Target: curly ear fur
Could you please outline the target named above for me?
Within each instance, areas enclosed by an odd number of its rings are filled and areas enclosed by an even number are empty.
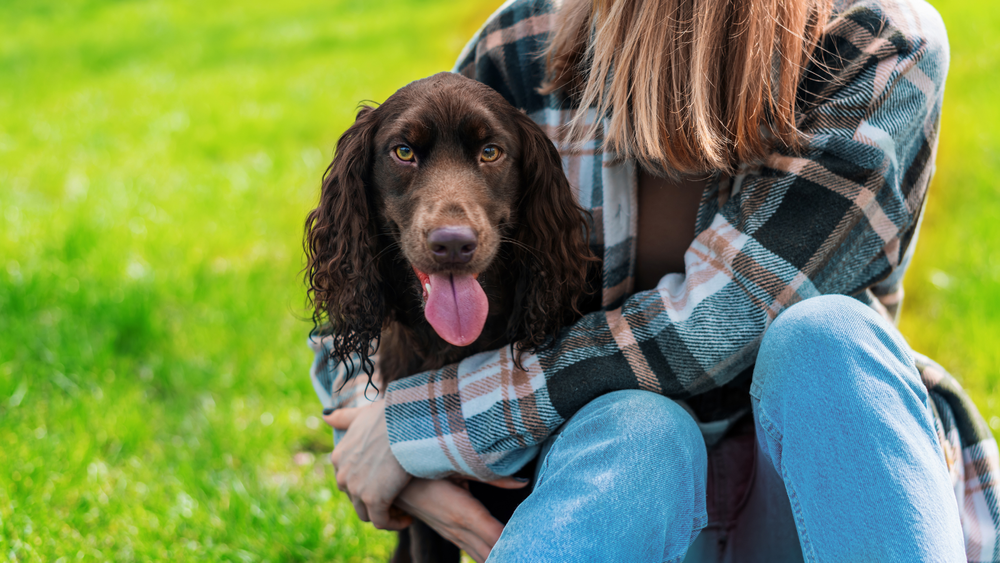
[[[593,290],[587,283],[588,266],[599,261],[590,250],[588,214],[576,201],[563,171],[559,152],[540,127],[525,114],[518,112],[515,121],[520,131],[522,148],[519,162],[522,191],[517,209],[517,228],[512,237],[520,244],[513,245],[514,259],[522,268],[517,286],[514,312],[508,324],[508,332],[521,351],[542,349],[549,338],[581,315],[580,300]]]
[[[371,378],[374,367],[368,356],[380,337],[386,309],[379,270],[376,262],[377,232],[368,180],[372,165],[373,142],[378,123],[374,109],[362,106],[355,122],[339,139],[333,160],[325,173],[319,205],[306,217],[304,245],[307,259],[304,278],[307,286],[307,300],[313,310],[312,319],[316,327],[333,336],[332,356],[342,362],[353,362],[352,354],[357,354],[364,372]]]

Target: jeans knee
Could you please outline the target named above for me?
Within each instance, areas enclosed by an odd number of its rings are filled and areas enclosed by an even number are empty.
[[[799,399],[808,399],[810,394],[820,394],[828,397],[843,394],[845,400],[865,397],[864,393],[858,393],[858,386],[865,387],[865,378],[880,378],[882,384],[919,393],[925,392],[908,346],[898,330],[869,307],[855,299],[840,295],[824,295],[801,301],[781,313],[764,334],[754,374],[754,395],[759,399],[764,386],[785,397],[798,395]],[[893,369],[880,369],[889,366]]]
[[[856,328],[860,325],[885,323],[874,310],[855,299],[842,295],[823,295],[801,301],[784,310],[771,324],[765,333],[761,350],[776,346],[801,346],[805,343],[814,343],[818,345],[834,346],[849,345],[855,340]]]
[[[568,421],[558,440],[574,442],[586,441],[589,454],[605,460],[614,460],[628,470],[635,469],[627,466],[634,461],[642,464],[649,471],[655,471],[655,466],[668,466],[670,471],[680,473],[687,471],[702,475],[706,473],[707,457],[703,436],[692,417],[679,404],[668,398],[648,391],[627,390],[608,393],[589,403]],[[658,458],[665,463],[648,463]]]
[[[689,413],[676,402],[664,396],[647,391],[625,390],[606,394],[590,403],[599,410],[597,415],[605,419],[606,426],[617,438],[640,447],[653,442],[669,445],[674,448],[686,451],[696,451],[703,446],[703,438],[697,425]]]

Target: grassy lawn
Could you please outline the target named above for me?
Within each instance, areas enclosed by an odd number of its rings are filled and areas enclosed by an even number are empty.
[[[995,431],[1000,430],[1000,228],[1000,107],[997,103],[1000,86],[1000,10],[984,0],[932,0],[948,26],[951,49],[951,60],[936,173],[914,263],[906,279],[907,297],[900,326],[914,348],[934,358],[961,380]]]
[[[445,69],[492,8],[477,2],[333,2],[55,1],[9,0],[0,3],[0,560],[52,561],[64,555],[69,560],[385,561],[393,539],[361,525],[335,487],[325,457],[332,443],[306,375],[310,361],[303,312],[301,229],[338,135],[348,126],[360,99],[380,100],[411,80]]]
[[[443,0],[234,1],[6,0],[0,3],[0,561],[149,561],[385,561],[393,539],[360,524],[335,486],[325,456],[331,444],[307,377],[300,241],[304,216],[317,200],[320,177],[359,100],[379,100],[411,80],[448,68],[465,41],[498,2]],[[938,172],[909,286],[902,327],[915,346],[955,371],[999,430],[1000,312],[1000,115],[995,93],[1000,87],[1000,16],[990,0],[937,0],[952,37],[952,64]]]

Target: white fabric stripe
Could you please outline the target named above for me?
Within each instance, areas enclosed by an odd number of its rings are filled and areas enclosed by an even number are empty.
[[[467,420],[488,410],[498,404],[504,399],[503,386],[507,383],[512,384],[507,394],[514,398],[526,395],[523,391],[519,393],[514,392],[512,382],[502,382],[501,363],[512,363],[508,359],[499,357],[501,354],[505,356],[509,354],[509,349],[505,348],[499,352],[484,352],[465,359],[459,365],[458,385],[462,400],[462,413]],[[545,386],[545,380],[537,355],[529,354],[524,357],[523,367],[529,375],[528,382],[532,394]],[[471,386],[477,386],[490,391],[479,395],[468,392]]]
[[[927,104],[932,104],[935,100],[937,93],[937,85],[919,66],[915,66],[903,75],[904,78],[915,86],[925,95]]]
[[[463,467],[456,469],[470,475],[469,469],[465,466],[461,456],[454,446],[451,436],[415,440],[410,439],[390,444],[392,452],[403,468],[411,475],[418,475],[425,478],[437,478],[445,476],[451,469],[452,464],[441,445],[442,439],[446,441],[446,447],[451,454],[452,459],[458,460]]]
[[[603,214],[605,248],[611,247],[626,242],[632,234],[630,228],[630,221],[634,210],[631,208],[632,200],[632,179],[635,173],[635,164],[632,160],[615,162],[612,155],[604,151],[602,155],[602,179],[604,191]],[[604,269],[615,268],[620,264],[606,265]]]
[[[576,184],[572,187],[580,205],[586,209],[591,209],[597,205],[593,200],[594,180],[591,170],[593,169],[597,144],[595,140],[591,139],[576,143],[570,143],[562,139],[566,135],[564,130],[579,110],[564,110],[547,108],[529,115],[535,122],[545,127],[551,139],[559,151],[563,161],[563,169],[568,178],[576,180]],[[597,113],[592,109],[588,109],[585,123],[591,123]]]

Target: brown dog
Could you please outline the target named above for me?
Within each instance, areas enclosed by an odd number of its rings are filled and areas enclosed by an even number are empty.
[[[333,334],[332,360],[346,362],[359,360],[370,378],[374,368],[368,354],[377,346],[383,382],[454,363],[474,353],[509,345],[518,351],[536,350],[589,307],[581,303],[589,288],[587,274],[600,273],[587,244],[588,223],[562,171],[559,154],[544,132],[528,117],[487,86],[455,74],[441,73],[405,86],[376,108],[362,107],[355,122],[339,140],[335,156],[324,178],[320,203],[306,221],[307,281],[316,323]],[[458,551],[426,526],[416,523],[403,533],[394,561],[458,561]],[[520,500],[518,492],[502,491],[505,497]],[[509,518],[510,506],[493,514]]]

